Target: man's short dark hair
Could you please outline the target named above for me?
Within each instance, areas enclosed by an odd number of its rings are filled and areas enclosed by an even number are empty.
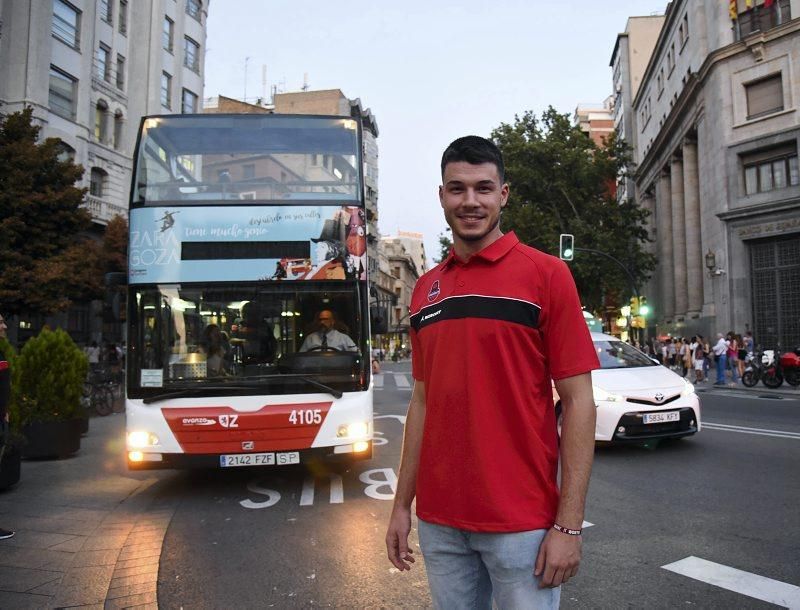
[[[491,140],[479,136],[469,135],[454,140],[444,151],[441,162],[441,171],[443,179],[446,165],[453,162],[465,162],[475,165],[490,163],[496,165],[501,185],[504,181],[504,164],[501,151]]]

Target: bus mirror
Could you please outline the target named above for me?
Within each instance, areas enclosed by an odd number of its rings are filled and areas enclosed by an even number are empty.
[[[371,330],[372,334],[386,334],[388,330],[387,318],[384,307],[374,306],[370,308],[370,316]]]

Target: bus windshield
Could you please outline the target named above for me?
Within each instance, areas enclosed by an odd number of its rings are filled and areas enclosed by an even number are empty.
[[[303,117],[280,115],[208,115],[144,118],[138,150],[131,206],[184,205],[235,202],[265,203],[274,202],[312,201],[357,202],[361,194],[357,121],[346,117]]]
[[[132,372],[129,393],[141,397],[190,388],[201,389],[212,385],[230,394],[284,394],[319,391],[307,384],[308,378],[340,391],[363,390],[363,354],[367,353],[365,323],[360,314],[363,288],[356,282],[288,282],[264,285],[232,284],[200,286],[161,285],[133,290],[132,326],[137,332],[130,338],[128,366]]]

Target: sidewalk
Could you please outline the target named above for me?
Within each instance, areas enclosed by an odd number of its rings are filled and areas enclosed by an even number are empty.
[[[16,530],[16,537],[0,541],[0,608],[65,608],[81,606],[94,608],[157,607],[156,589],[161,545],[175,507],[154,502],[153,484],[159,480],[158,474],[128,472],[124,460],[124,414],[91,418],[89,433],[82,438],[80,452],[66,460],[23,461],[21,481],[15,486],[0,493],[0,527]]]
[[[741,381],[734,385],[729,382],[725,385],[721,386],[714,385],[713,378],[703,383],[694,383],[697,392],[733,391],[742,393],[744,395],[750,394],[754,396],[767,396],[800,399],[800,387],[795,387],[790,385],[785,382],[777,389],[772,389],[765,386],[760,381],[756,386],[749,388],[743,385]]]

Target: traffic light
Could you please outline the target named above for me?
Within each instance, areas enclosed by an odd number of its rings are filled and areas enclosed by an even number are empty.
[[[560,234],[560,244],[559,257],[563,260],[568,261],[572,261],[574,257],[574,236],[571,234]]]
[[[647,301],[646,297],[642,296],[639,299],[639,314],[646,317],[650,313],[650,309],[648,305],[647,306]]]
[[[630,301],[631,315],[634,316],[638,316],[640,313],[640,299],[635,296],[631,297]]]

